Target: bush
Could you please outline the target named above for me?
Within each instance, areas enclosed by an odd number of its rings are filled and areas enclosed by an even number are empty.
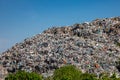
[[[94,74],[84,73],[82,75],[81,73],[80,80],[97,80],[96,76]]]
[[[4,79],[7,80],[42,80],[42,76],[41,76],[38,74],[33,72],[29,73],[24,71],[18,71],[18,72],[14,74],[10,74]]]
[[[71,65],[67,65],[67,66],[62,67],[59,69],[55,70],[53,77],[53,80],[80,80],[81,71],[79,71],[76,67]]]
[[[50,76],[44,79],[45,80],[53,80],[53,78],[54,77]]]

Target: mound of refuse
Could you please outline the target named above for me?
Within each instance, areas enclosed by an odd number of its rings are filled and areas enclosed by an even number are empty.
[[[38,34],[30,38],[25,39],[22,43],[17,43],[11,48],[1,54],[0,55],[0,65],[2,65],[4,69],[6,69],[8,73],[13,73],[19,70],[24,70],[28,72],[37,72],[41,74],[45,77],[50,76],[52,75],[54,70],[61,67],[61,66],[69,64],[74,65],[79,68],[83,72],[94,73],[98,76],[102,73],[106,73],[110,75],[114,73],[115,73],[120,76],[120,67],[118,63],[119,63],[120,57],[120,17],[116,17],[112,18],[98,19],[92,21],[91,23],[87,22],[79,24],[75,24],[71,26],[58,27],[54,27],[44,31],[40,34]]]

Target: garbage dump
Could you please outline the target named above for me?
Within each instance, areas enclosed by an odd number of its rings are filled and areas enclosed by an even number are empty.
[[[33,71],[37,72],[46,76],[52,75],[54,70],[61,67],[61,66],[69,64],[77,66],[83,72],[94,73],[98,75],[104,72],[108,73],[110,75],[115,72],[116,74],[120,76],[120,67],[116,67],[117,65],[116,61],[119,61],[120,57],[120,46],[117,45],[120,44],[120,17],[115,17],[113,18],[98,19],[91,21],[93,22],[87,22],[80,24],[75,24],[71,26],[55,27],[51,28],[47,30],[43,31],[43,33],[37,35],[30,38],[25,39],[22,43],[17,43],[11,48],[1,54],[0,55],[0,71],[6,71],[2,73],[8,74],[6,73],[13,73],[19,70],[24,70],[28,72],[33,72]],[[0,73],[0,78],[1,78],[5,75]]]

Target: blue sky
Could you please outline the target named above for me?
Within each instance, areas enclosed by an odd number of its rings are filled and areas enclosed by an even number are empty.
[[[0,0],[0,52],[2,52],[6,50],[18,42],[18,43],[24,40],[25,38],[30,37],[31,37],[36,34],[40,33],[46,29],[50,27],[56,26],[60,26],[71,25],[76,23],[80,23],[88,21],[91,21],[97,18],[104,18],[109,17],[120,16],[120,0]]]

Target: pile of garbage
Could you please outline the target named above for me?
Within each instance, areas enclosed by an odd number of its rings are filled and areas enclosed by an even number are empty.
[[[15,46],[4,52],[0,55],[0,65],[1,65],[6,69],[8,73],[13,73],[19,70],[24,70],[28,72],[32,72],[33,71],[43,74],[44,77],[50,76],[52,75],[54,70],[62,66],[69,64],[74,65],[79,68],[83,72],[94,73],[98,76],[102,73],[106,73],[110,75],[114,73],[116,73],[119,77],[120,73],[120,67],[118,66],[118,62],[120,59],[120,46],[117,44],[120,44],[120,17],[115,17],[113,18],[97,19],[91,22],[87,22],[80,24],[75,24],[71,26],[58,27],[54,27],[44,31],[43,33],[39,34],[30,38],[25,39],[24,41],[20,43],[16,43]]]

